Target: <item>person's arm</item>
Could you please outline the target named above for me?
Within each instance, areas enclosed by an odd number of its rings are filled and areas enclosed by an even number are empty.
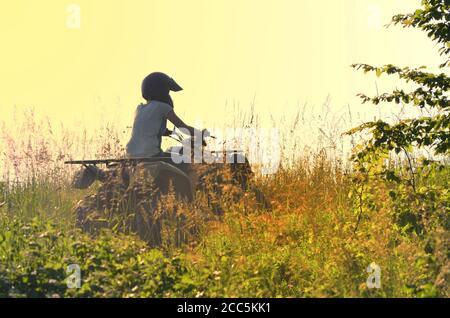
[[[190,135],[192,136],[196,135],[195,134],[196,129],[188,125],[181,119],[177,116],[173,110],[167,114],[167,119],[172,123],[178,128],[180,129],[184,129],[188,130]]]

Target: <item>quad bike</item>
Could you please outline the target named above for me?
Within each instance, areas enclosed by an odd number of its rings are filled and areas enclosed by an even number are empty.
[[[78,203],[75,209],[76,219],[76,226],[87,232],[93,233],[102,228],[116,228],[122,231],[138,233],[141,238],[154,246],[162,244],[161,228],[165,219],[170,216],[182,229],[187,217],[177,215],[175,206],[162,212],[155,212],[168,195],[172,195],[175,202],[193,202],[198,193],[202,193],[214,214],[221,216],[224,212],[222,204],[224,198],[235,201],[249,191],[253,192],[258,203],[264,208],[270,207],[262,192],[253,183],[254,176],[248,160],[242,152],[237,150],[219,151],[207,151],[206,138],[214,136],[205,136],[198,142],[192,137],[184,139],[180,134],[172,131],[170,136],[182,145],[171,147],[160,156],[145,158],[67,161],[66,164],[79,164],[83,166],[75,175],[72,185],[74,188],[85,189],[91,186],[96,180],[100,181],[100,185],[95,194],[86,197]],[[183,231],[179,228],[175,234],[178,245],[183,240]],[[106,169],[97,168],[101,164],[106,165]]]

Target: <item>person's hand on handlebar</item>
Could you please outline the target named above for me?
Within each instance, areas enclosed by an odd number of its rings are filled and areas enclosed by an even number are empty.
[[[188,135],[192,136],[190,137],[195,137],[197,132],[199,132],[199,130],[198,130],[193,127],[188,125],[176,115],[174,111],[173,110],[169,112],[167,116],[167,119],[171,122],[179,129],[184,133],[186,133],[186,129],[188,131]]]

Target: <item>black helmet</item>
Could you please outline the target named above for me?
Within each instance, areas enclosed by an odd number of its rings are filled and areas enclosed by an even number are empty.
[[[155,72],[150,74],[143,80],[142,85],[142,94],[143,98],[147,100],[160,98],[162,96],[167,96],[170,91],[181,91],[182,87],[177,84],[173,79],[164,73],[160,72]]]

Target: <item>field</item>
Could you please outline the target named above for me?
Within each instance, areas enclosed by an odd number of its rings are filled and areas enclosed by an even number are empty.
[[[354,167],[336,142],[342,132],[333,125],[321,128],[325,137],[312,148],[293,145],[290,133],[303,123],[291,123],[282,138],[283,164],[274,175],[257,175],[256,182],[271,203],[271,209],[264,209],[257,205],[250,192],[235,203],[227,203],[223,217],[215,217],[200,200],[182,208],[192,215],[195,228],[181,247],[174,244],[172,224],[165,224],[162,245],[154,249],[134,235],[113,228],[94,235],[83,233],[75,227],[74,205],[95,189],[77,190],[70,188],[70,180],[73,169],[64,167],[62,160],[75,157],[106,157],[120,153],[123,143],[120,130],[108,126],[94,138],[85,132],[53,131],[50,124],[36,119],[33,113],[27,113],[13,132],[3,124],[1,139],[2,182],[0,186],[0,297],[449,297],[449,217],[450,202],[448,165],[433,163],[422,165],[420,155],[414,156],[414,190],[409,182],[384,178],[376,174],[362,174]],[[391,156],[379,165],[392,167],[405,180],[410,181],[410,170],[403,157]],[[79,288],[70,288],[67,283],[73,273],[71,264],[79,265],[81,277]]]

